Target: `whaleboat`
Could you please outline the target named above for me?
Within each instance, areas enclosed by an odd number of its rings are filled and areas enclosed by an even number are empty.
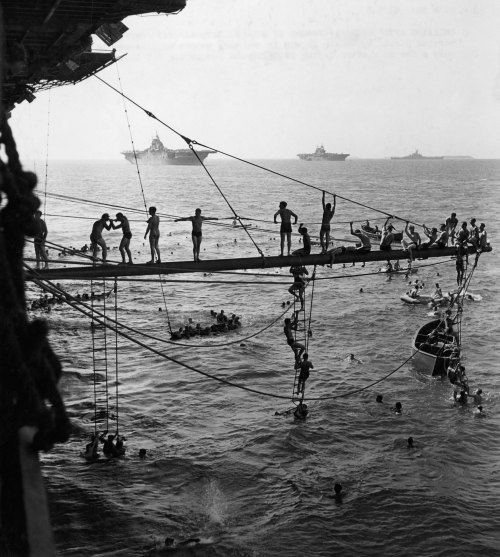
[[[360,226],[364,234],[372,241],[380,242],[382,234],[381,231],[377,231],[371,227],[369,227],[365,224]],[[394,237],[393,242],[401,242],[403,236],[403,232],[394,232],[393,235]]]
[[[452,356],[457,357],[459,353],[459,347],[454,336],[447,333],[444,329],[444,324],[441,320],[437,319],[424,324],[417,332],[412,343],[412,348],[413,362],[421,372],[431,376],[445,376]]]

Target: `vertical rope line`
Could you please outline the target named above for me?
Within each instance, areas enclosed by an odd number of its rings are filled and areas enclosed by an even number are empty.
[[[109,432],[109,395],[108,372],[108,360],[107,331],[107,326],[105,326],[103,330],[104,350],[104,361],[105,383],[105,391],[106,401],[105,405],[106,413],[106,428]],[[106,280],[104,277],[102,282],[103,290],[103,306],[104,322],[107,323],[106,300]]]
[[[264,257],[263,252],[257,244],[248,230],[246,225],[244,225],[229,201],[203,162],[196,151],[193,146],[193,142],[187,138],[182,136],[187,143],[192,152],[194,153],[199,162],[202,166],[212,182],[215,186],[229,207],[233,213],[234,217],[238,220],[260,255]]]
[[[96,362],[96,340],[95,336],[96,330],[96,325],[93,319],[94,314],[95,310],[95,301],[92,295],[93,291],[93,286],[94,282],[91,278],[90,284],[91,292],[91,326],[92,344],[93,366],[93,380],[94,402],[94,434],[98,435],[97,434],[97,385]]]
[[[119,329],[115,328],[115,399],[116,421],[116,434],[118,437],[119,431],[119,399],[118,395],[119,387],[119,375],[118,346],[118,330]],[[117,279],[115,276],[114,285],[114,311],[115,323],[119,322],[118,321],[118,313],[117,292],[118,288],[117,283]]]
[[[117,73],[122,99],[125,114],[129,133],[131,144],[135,162],[138,177],[142,195],[144,207],[146,214],[148,214],[146,199],[141,176],[135,147],[129,118],[125,100],[125,96],[123,94],[122,84],[118,67],[118,62],[116,62],[115,65]]]
[[[118,63],[115,64],[117,73],[125,114],[133,153],[138,177],[141,190],[146,217],[148,216],[148,212],[146,199],[141,175],[139,166],[135,147],[127,109],[125,100],[127,97],[123,94],[123,90],[120,75],[118,68]],[[158,274],[165,309],[167,317],[167,322],[170,333],[172,332],[168,309],[163,284],[161,278],[161,274]]]
[[[313,306],[314,295],[315,283],[316,265],[315,264],[314,268],[311,280],[312,280],[311,298],[310,305],[310,309],[309,316],[308,325],[306,333],[306,349],[308,352],[309,342],[309,332],[311,329],[311,325]]]
[[[47,193],[48,173],[49,149],[49,140],[50,118],[50,108],[51,96],[50,89],[49,90],[48,102],[47,125],[46,151],[45,172],[44,195],[43,212],[44,218],[45,220],[46,210]]]

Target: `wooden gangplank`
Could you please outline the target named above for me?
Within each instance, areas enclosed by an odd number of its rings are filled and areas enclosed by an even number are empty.
[[[368,262],[408,259],[408,251],[401,250],[381,251],[375,250],[367,253],[361,253],[354,251],[349,251],[339,254],[313,254],[306,256],[282,256],[254,257],[193,261],[171,261],[158,264],[144,264],[120,265],[112,264],[64,268],[53,268],[45,270],[32,270],[26,271],[26,280],[37,278],[52,280],[87,280],[99,278],[130,277],[153,275],[166,275],[184,273],[193,273],[256,269],[267,269],[300,265],[311,266],[318,265],[322,266],[331,264],[335,265]],[[456,255],[456,247],[448,247],[441,249],[431,249],[414,251],[415,257],[419,259],[424,259],[450,257]],[[469,254],[475,254],[475,248],[469,247]]]

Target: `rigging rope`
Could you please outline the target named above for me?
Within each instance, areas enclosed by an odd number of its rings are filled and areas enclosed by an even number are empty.
[[[50,108],[51,94],[49,88],[48,101],[47,127],[46,151],[45,177],[44,190],[44,197],[43,210],[44,218],[45,220],[46,208],[47,193],[48,173],[49,149],[49,140],[50,118]]]
[[[242,223],[240,218],[223,192],[219,186],[214,179],[212,175],[196,151],[193,146],[193,142],[187,138],[183,137],[188,144],[189,147],[205,170],[205,171],[233,213],[235,218],[240,222],[240,224],[250,239],[257,250],[261,257],[264,257],[264,254],[253,238],[249,231],[247,226]]]
[[[163,358],[204,376],[215,381],[256,394],[272,398],[289,400],[289,396],[275,394],[250,388],[219,377],[208,373],[189,365],[151,347],[118,329],[118,326],[126,329],[128,327],[120,323],[116,327],[102,321],[98,318],[93,317],[81,307],[82,303],[76,303],[68,299],[64,299],[65,303],[74,309],[85,315],[92,317],[92,319],[116,332],[123,337],[153,353]],[[308,397],[307,401],[317,401],[330,400],[347,397],[369,389],[375,385],[384,381],[398,371],[414,357],[420,350],[418,350],[409,357],[396,368],[379,379],[374,381],[367,386],[340,394],[318,397]],[[48,282],[53,288],[57,288],[35,271],[25,264],[23,265],[41,278],[33,280],[37,284],[42,288],[46,287],[45,282]]]
[[[367,205],[353,200],[344,196],[330,192],[319,187],[291,177],[258,164],[241,158],[190,139],[179,132],[156,116],[150,111],[146,109],[119,90],[95,74],[94,76],[104,84],[126,99],[145,113],[149,117],[155,120],[183,139],[195,153],[194,145],[198,145],[207,149],[213,150],[233,159],[260,169],[291,181],[322,192],[324,191],[348,202],[385,215],[387,217],[391,217],[423,227],[423,225],[407,219]]]
[[[141,176],[135,147],[127,109],[125,101],[123,97],[123,90],[119,71],[118,66],[118,61],[116,61],[115,66],[118,78],[118,80],[122,97],[123,105],[130,137],[135,163],[139,181],[145,210],[147,215],[147,208],[145,195]]]
[[[118,353],[119,355],[118,346],[118,334],[115,330],[115,403],[116,425],[116,435],[118,438],[119,432],[119,391],[118,393],[119,385],[119,368]],[[118,320],[118,287],[117,282],[115,277],[114,286],[114,308],[115,322],[119,321]]]

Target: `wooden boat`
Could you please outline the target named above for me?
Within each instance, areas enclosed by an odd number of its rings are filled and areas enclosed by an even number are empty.
[[[361,229],[372,242],[380,242],[381,238],[381,231],[377,232],[369,226],[369,229],[366,225],[361,225]],[[393,232],[394,237],[393,242],[401,242],[403,236],[403,232]]]
[[[459,348],[454,337],[444,331],[442,320],[437,319],[429,322],[422,326],[417,332],[413,340],[412,345],[413,362],[419,370],[431,376],[446,376],[447,369],[449,365],[452,354],[458,355]]]

